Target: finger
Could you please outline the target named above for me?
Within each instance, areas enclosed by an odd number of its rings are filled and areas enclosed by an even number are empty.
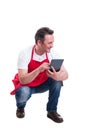
[[[53,74],[53,72],[49,70],[47,70],[47,73],[51,75]]]
[[[52,66],[51,67],[53,72],[56,72],[55,68]]]

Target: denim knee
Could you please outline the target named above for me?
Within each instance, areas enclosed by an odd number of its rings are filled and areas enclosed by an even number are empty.
[[[16,91],[15,97],[17,102],[18,103],[22,103],[27,101],[31,96],[31,89],[29,87],[25,86],[24,86],[20,88]]]
[[[58,81],[56,87],[57,91],[59,92],[62,86],[62,81]]]

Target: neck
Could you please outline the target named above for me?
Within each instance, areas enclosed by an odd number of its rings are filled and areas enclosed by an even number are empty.
[[[44,53],[44,51],[40,48],[42,47],[38,47],[36,44],[35,48],[35,52],[39,55],[45,54]]]

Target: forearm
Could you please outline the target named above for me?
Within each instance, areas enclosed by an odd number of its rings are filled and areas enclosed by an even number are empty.
[[[54,69],[52,73],[49,69],[47,72],[47,75],[55,80],[59,81],[63,80],[62,81],[67,79],[68,78],[68,74],[66,70],[61,70],[58,72],[57,73]]]
[[[38,68],[32,71],[33,72],[23,74],[22,77],[20,74],[19,79],[21,84],[27,84],[31,82],[37,77],[40,72],[40,69]]]
[[[62,72],[59,74],[57,73],[56,77],[55,77],[57,81],[62,80],[62,81],[68,79],[68,73],[66,72]]]
[[[33,81],[39,74],[40,73],[44,71],[49,69],[49,63],[45,62],[42,64],[37,68],[31,72],[28,73],[27,71],[29,70],[24,70],[20,69],[18,70],[19,78],[21,84],[27,84]]]

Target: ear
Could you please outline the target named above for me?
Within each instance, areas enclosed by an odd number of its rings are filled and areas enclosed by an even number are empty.
[[[40,40],[38,40],[38,45],[41,46],[42,45],[42,41]]]

